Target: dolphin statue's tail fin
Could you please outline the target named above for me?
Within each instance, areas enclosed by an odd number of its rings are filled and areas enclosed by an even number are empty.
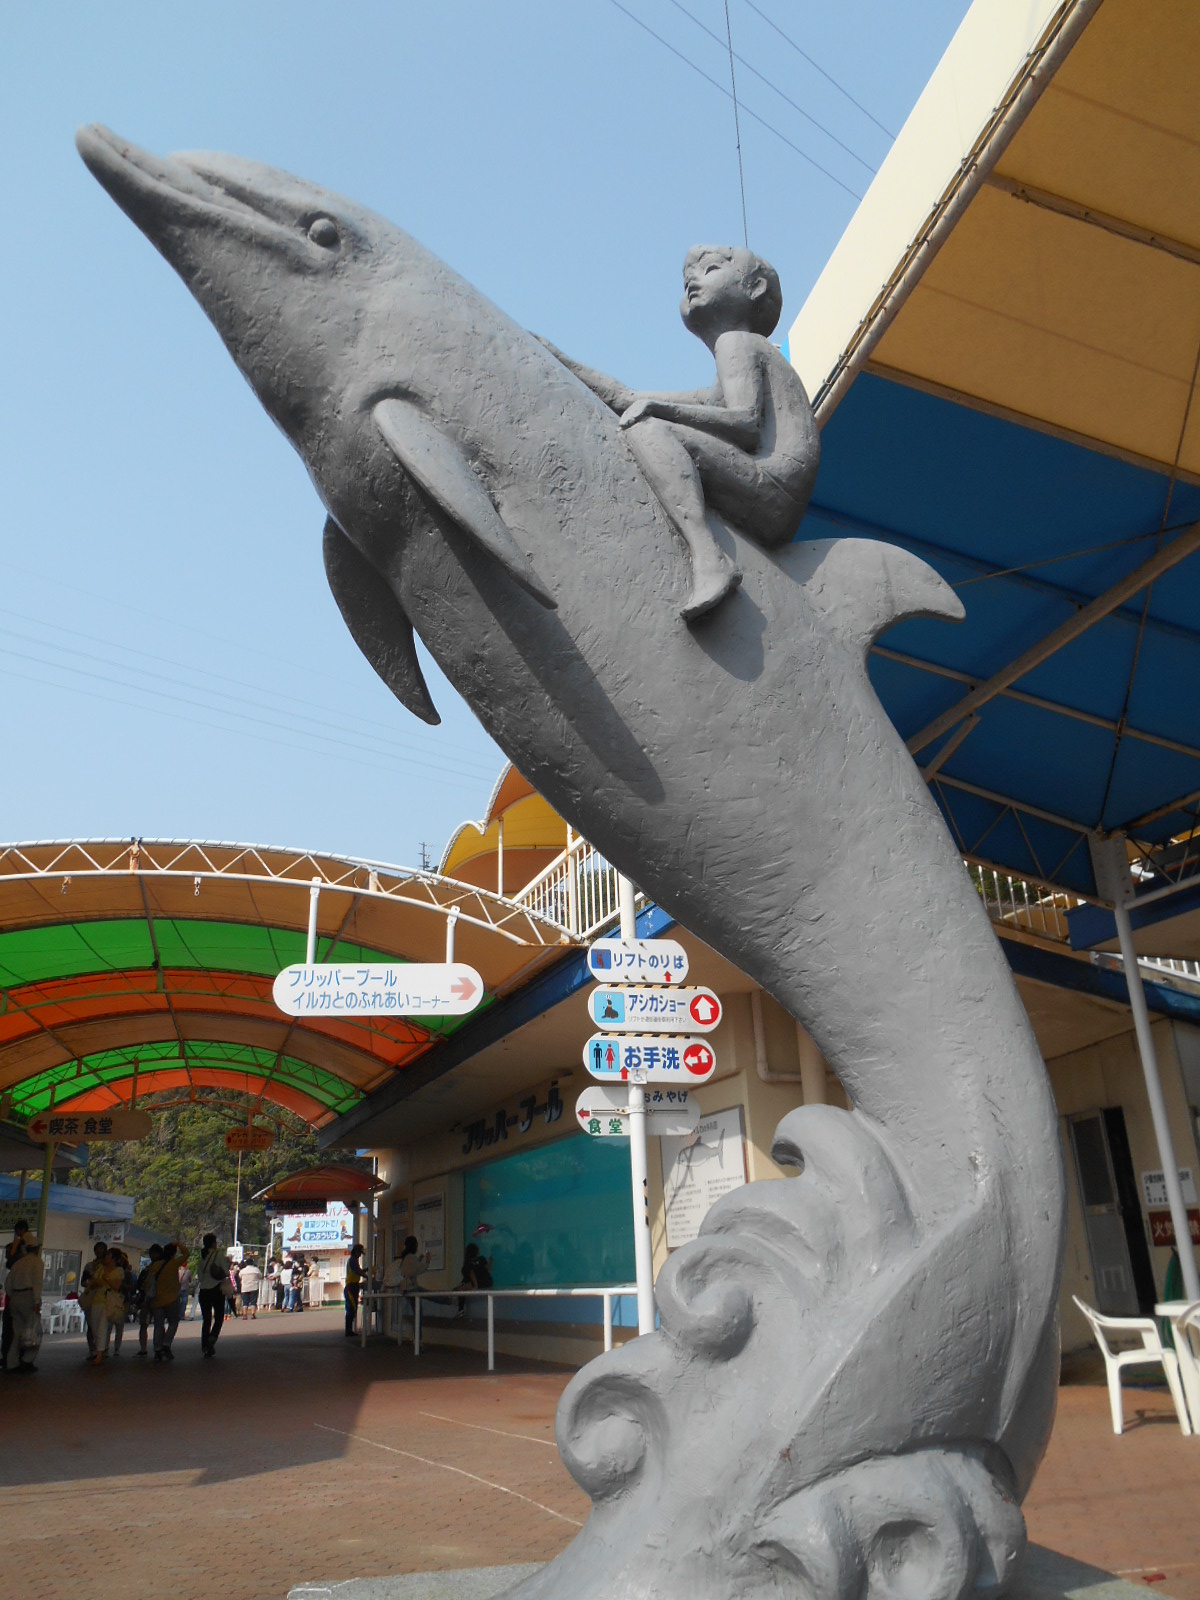
[[[408,710],[430,725],[438,725],[441,720],[431,698],[417,657],[412,624],[380,573],[362,555],[332,518],[326,520],[322,547],[327,578],[340,611],[356,643],[387,686]]]
[[[927,563],[907,550],[874,539],[840,537],[793,543],[777,554],[778,564],[803,587],[810,602],[849,644],[865,653],[879,633],[898,622],[918,616],[958,622],[966,615],[961,601],[947,582]]]
[[[475,477],[457,445],[411,403],[394,397],[378,401],[372,413],[377,427],[400,465],[455,525],[500,563],[515,581],[547,608],[556,609],[556,604],[496,510],[482,484]]]

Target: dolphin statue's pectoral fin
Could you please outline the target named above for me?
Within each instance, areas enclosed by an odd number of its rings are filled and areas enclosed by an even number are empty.
[[[332,518],[326,519],[323,546],[326,575],[336,602],[353,639],[386,685],[408,710],[430,725],[438,725],[441,720],[428,691],[417,656],[412,625],[381,573],[367,561]]]
[[[458,447],[412,404],[393,397],[377,402],[372,413],[380,433],[406,472],[458,527],[504,567],[511,577],[547,608],[556,609],[556,602],[545,588],[526,555],[520,549]]]
[[[950,621],[963,621],[964,606],[949,584],[924,561],[900,547],[870,539],[847,537],[796,543],[779,552],[779,565],[805,589],[809,601],[825,616],[842,637],[865,652],[882,631],[900,621],[915,617],[930,617]]]

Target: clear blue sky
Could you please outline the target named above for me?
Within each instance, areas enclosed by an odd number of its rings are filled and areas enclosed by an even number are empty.
[[[0,26],[0,121],[7,228],[0,264],[5,376],[0,398],[4,533],[0,548],[0,662],[6,750],[0,778],[0,840],[119,836],[212,838],[316,847],[413,865],[425,840],[435,857],[457,822],[480,814],[503,758],[429,662],[426,667],[444,725],[426,729],[393,701],[351,642],[324,582],[320,550],[323,512],[298,459],[265,416],[182,284],[85,171],[72,146],[74,126],[93,119],[154,150],[226,149],[288,168],[372,206],[415,234],[516,317],[579,357],[640,386],[685,387],[709,381],[708,356],[678,322],[679,268],[688,245],[741,239],[741,215],[731,102],[667,46],[726,86],[724,0],[458,0],[181,6],[77,3],[5,6]],[[763,12],[892,134],[899,128],[962,16],[967,0],[729,0],[739,84],[749,239],[781,271],[789,325],[889,144],[888,137],[768,24]]]

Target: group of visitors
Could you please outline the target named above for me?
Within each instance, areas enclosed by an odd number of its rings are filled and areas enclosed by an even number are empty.
[[[284,1255],[281,1262],[270,1262],[267,1277],[268,1303],[273,1303],[276,1310],[287,1312],[301,1312],[304,1308],[305,1285],[310,1279],[315,1280],[319,1275],[319,1267],[316,1261],[309,1262],[304,1255]]]
[[[98,1241],[80,1277],[78,1303],[84,1314],[88,1363],[97,1368],[120,1354],[126,1323],[133,1318],[138,1325],[138,1355],[160,1364],[174,1361],[174,1337],[194,1293],[202,1320],[201,1348],[206,1359],[214,1357],[225,1315],[256,1319],[264,1274],[251,1254],[241,1264],[231,1260],[212,1232],[203,1237],[198,1270],[193,1277],[187,1246],[177,1241],[151,1245],[145,1265],[136,1274],[128,1256],[117,1246]],[[19,1374],[37,1371],[35,1357],[41,1341],[41,1318],[44,1271],[40,1241],[34,1236],[26,1219],[19,1219],[4,1252],[5,1283],[0,1370]],[[277,1278],[283,1277],[279,1264],[271,1264]],[[285,1263],[290,1287],[292,1262]],[[303,1262],[297,1280],[303,1284]]]

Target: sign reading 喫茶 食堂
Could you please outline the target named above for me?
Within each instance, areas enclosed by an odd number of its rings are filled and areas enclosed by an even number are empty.
[[[138,1141],[151,1133],[153,1124],[149,1113],[138,1110],[113,1110],[96,1113],[42,1113],[30,1120],[25,1130],[29,1137],[37,1142],[60,1141]]]

